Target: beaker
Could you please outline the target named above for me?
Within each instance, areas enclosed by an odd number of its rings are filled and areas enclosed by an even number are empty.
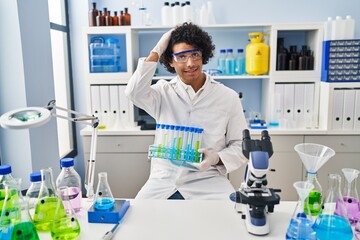
[[[296,190],[299,197],[296,207],[289,224],[286,235],[286,239],[299,240],[311,240],[316,239],[316,235],[312,228],[313,223],[311,214],[310,209],[306,206],[308,203],[307,199],[310,191],[314,188],[313,184],[307,181],[299,181],[292,184]]]
[[[314,188],[309,194],[309,206],[312,216],[317,216],[322,206],[322,188],[320,184],[317,179],[317,172],[331,157],[335,155],[335,151],[328,147],[323,145],[312,143],[303,143],[301,144],[297,144],[294,148],[302,160],[303,164],[307,171],[307,181],[311,182],[314,186]]]
[[[12,202],[13,208],[8,208],[4,207],[3,213],[1,217],[1,228],[0,239],[23,240],[39,240],[39,237],[35,227],[31,220],[28,209],[28,205],[26,199],[22,196],[21,191],[21,179],[15,179],[9,184],[5,183],[5,190],[8,194],[7,198],[6,203]],[[17,197],[14,197],[13,191],[17,190]]]
[[[33,221],[37,230],[40,231],[50,231],[50,225],[54,219],[54,217],[58,201],[59,201],[58,197],[55,193],[55,186],[53,180],[53,176],[51,167],[46,169],[41,169],[41,185],[39,194],[37,202],[35,208],[35,212],[33,217]]]
[[[58,189],[58,200],[54,217],[54,221],[52,222],[50,227],[51,237],[54,239],[64,239],[68,240],[75,239],[80,235],[80,225],[78,221],[70,200],[69,190],[67,186],[63,186]],[[65,210],[64,206],[65,201],[67,207]]]
[[[109,185],[107,179],[107,173],[105,172],[100,172],[98,175],[98,185],[97,187],[95,200],[94,207],[97,210],[109,210],[113,208],[115,202]]]
[[[344,175],[345,179],[345,181],[343,193],[343,198],[344,202],[347,212],[350,224],[353,226],[356,225],[356,224],[359,219],[360,208],[359,203],[359,198],[356,186],[356,183],[359,172],[358,170],[349,168],[343,168],[342,171]]]
[[[341,177],[337,174],[329,174],[328,179],[328,184],[329,188],[325,198],[323,206],[319,214],[314,223],[313,228],[316,233],[317,239],[322,240],[335,239],[350,240],[353,238],[353,234],[351,226],[348,220],[346,209],[340,189]]]

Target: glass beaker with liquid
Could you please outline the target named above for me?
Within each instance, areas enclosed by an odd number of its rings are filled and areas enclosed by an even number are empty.
[[[71,199],[71,195],[69,191],[68,187],[63,186],[58,188],[58,199],[56,208],[54,216],[54,220],[51,224],[50,229],[51,235],[53,239],[64,239],[68,240],[75,239],[80,235],[80,225],[78,221],[76,216],[75,211],[72,207]],[[66,208],[63,206],[66,205]]]
[[[325,198],[323,206],[319,214],[314,223],[313,228],[316,233],[317,239],[322,240],[335,239],[350,240],[353,238],[353,234],[351,226],[349,222],[346,209],[340,189],[341,177],[337,174],[329,174],[328,179],[329,185],[328,183],[329,188]]]
[[[335,155],[335,151],[328,147],[323,145],[312,143],[303,143],[295,146],[294,148],[302,160],[303,164],[307,171],[307,181],[311,182],[314,186],[314,189],[310,191],[309,196],[309,202],[308,206],[310,209],[312,216],[317,216],[322,206],[322,188],[320,184],[317,179],[317,172],[331,157]]]
[[[107,173],[105,172],[102,172],[98,173],[98,183],[94,205],[95,210],[109,210],[113,208],[115,201],[112,194],[110,187],[107,180]]]
[[[33,217],[33,221],[37,230],[40,231],[50,231],[50,226],[54,219],[55,213],[59,199],[55,192],[55,186],[53,180],[53,175],[51,167],[46,169],[41,169],[41,185],[39,194],[37,202],[35,206],[35,212]]]
[[[1,226],[0,239],[23,240],[38,240],[40,239],[33,223],[31,220],[28,209],[28,205],[26,199],[22,196],[21,191],[21,179],[13,179],[15,180],[8,184],[5,183],[5,187],[7,195],[1,216]],[[17,191],[17,196],[19,197],[14,198],[13,191]],[[11,208],[7,207],[11,205]]]
[[[308,196],[310,191],[314,188],[313,184],[307,181],[297,181],[293,185],[297,192],[299,199],[297,203],[296,208],[290,221],[286,234],[286,239],[297,240],[316,240],[316,234],[312,228],[313,223],[311,214],[310,209],[305,205],[308,205]]]
[[[360,215],[359,197],[357,192],[356,183],[359,172],[358,170],[349,168],[343,168],[342,171],[344,175],[345,179],[345,183],[343,192],[343,196],[344,204],[346,208],[350,224],[353,226],[358,222]]]

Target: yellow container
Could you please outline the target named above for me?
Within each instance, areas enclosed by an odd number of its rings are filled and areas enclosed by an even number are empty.
[[[264,34],[260,32],[251,32],[253,33],[249,33],[249,36],[250,44],[247,45],[246,50],[246,72],[251,75],[261,75],[266,74],[269,70],[269,47],[268,45],[264,43]]]

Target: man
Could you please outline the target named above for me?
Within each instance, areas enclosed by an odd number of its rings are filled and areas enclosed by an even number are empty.
[[[199,170],[180,167],[165,159],[152,158],[150,177],[135,198],[178,199],[229,199],[229,194],[235,191],[225,175],[239,168],[247,160],[242,154],[242,130],[247,127],[241,103],[236,92],[229,88],[213,80],[211,76],[203,73],[202,66],[209,62],[215,48],[209,35],[199,27],[191,23],[185,23],[164,34],[147,58],[140,58],[135,72],[129,81],[125,92],[135,105],[143,109],[155,119],[157,123],[196,127],[204,129],[202,140],[203,161],[198,166]],[[151,86],[151,84],[159,59],[169,72],[178,74],[169,82],[162,80]]]

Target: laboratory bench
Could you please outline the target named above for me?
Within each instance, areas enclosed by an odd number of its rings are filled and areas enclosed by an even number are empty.
[[[318,178],[321,185],[325,190],[327,187],[327,177],[328,173],[337,173],[342,175],[341,169],[346,167],[351,168],[360,169],[360,133],[347,134],[343,133],[330,132],[323,130],[294,130],[291,132],[279,129],[269,129],[269,132],[273,147],[274,153],[270,160],[270,168],[277,170],[274,172],[269,172],[267,176],[270,188],[279,188],[283,191],[280,194],[282,200],[292,201],[297,200],[297,193],[292,185],[294,182],[306,179],[306,171],[298,155],[294,150],[294,146],[300,143],[318,143],[332,148],[336,153],[318,172]],[[129,130],[114,131],[110,130],[99,130],[97,154],[96,172],[104,171],[108,172],[108,179],[115,197],[122,198],[134,198],[138,192],[148,179],[150,172],[150,162],[148,159],[148,149],[149,145],[153,144],[155,131],[141,131],[137,129]],[[244,178],[246,164],[241,167],[227,176],[235,189],[238,189]],[[90,129],[86,128],[80,132],[83,138],[84,156],[88,160],[91,140],[91,133]],[[255,139],[260,137],[261,130],[251,130],[251,136]],[[358,185],[358,191],[360,191],[360,185]]]
[[[258,239],[260,237],[249,234],[246,229],[245,223],[240,214],[235,211],[233,202],[224,200],[144,200],[131,199],[129,208],[121,222],[113,239],[130,240],[137,240],[141,239],[154,240],[174,240],[195,239],[202,240],[243,239],[245,240]],[[270,232],[267,236],[262,236],[261,239],[272,239],[276,240],[285,238],[286,231],[297,202],[281,201],[279,205],[275,205],[274,212],[268,215],[268,219],[270,226]],[[83,199],[83,206],[78,215],[78,219],[80,223],[81,232],[79,240],[100,239],[107,231],[111,230],[114,224],[92,223],[88,223],[87,211],[91,204],[85,199]],[[41,240],[51,239],[50,233],[39,233]]]

